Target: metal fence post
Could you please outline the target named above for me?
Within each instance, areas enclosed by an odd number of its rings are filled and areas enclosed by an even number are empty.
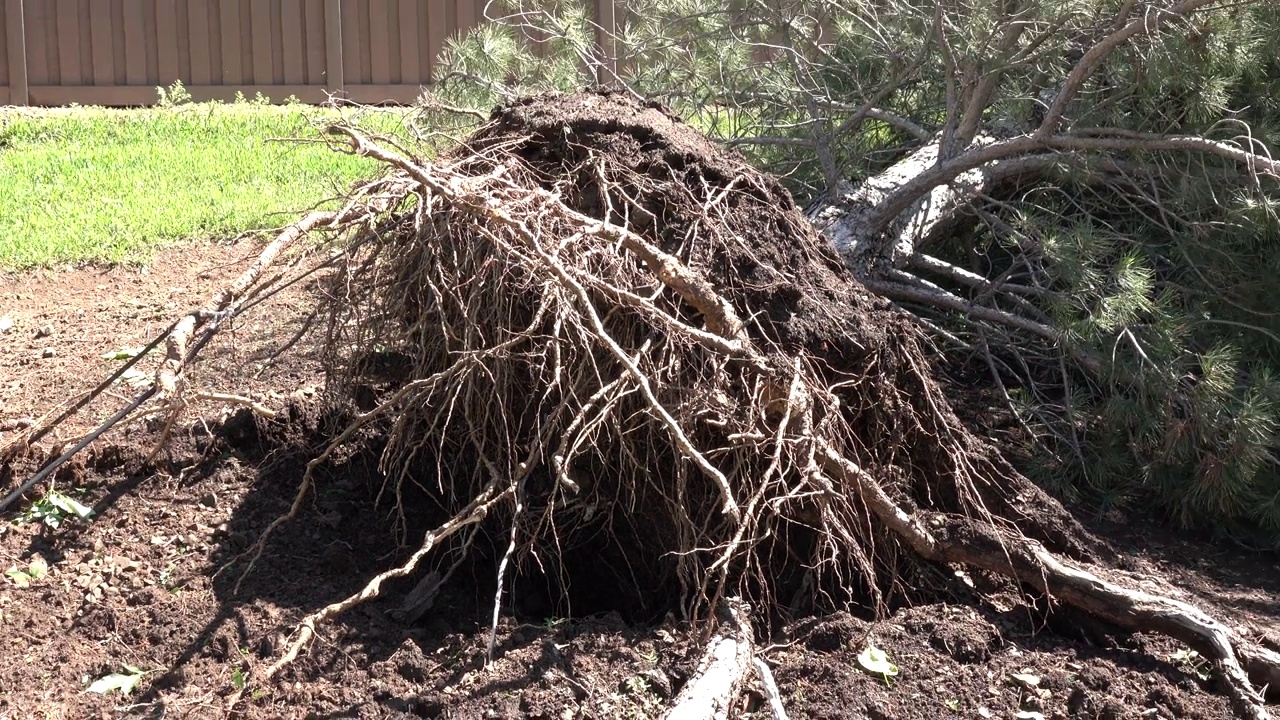
[[[6,17],[9,76],[9,104],[17,106],[26,106],[29,101],[24,18],[24,0],[6,0],[5,7]]]

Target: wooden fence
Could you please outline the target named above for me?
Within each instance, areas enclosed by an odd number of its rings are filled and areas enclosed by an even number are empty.
[[[4,0],[0,18],[0,105],[60,106],[72,103],[117,106],[145,105],[157,102],[157,88],[181,80],[195,100],[231,100],[238,91],[251,98],[259,92],[277,102],[291,96],[308,103],[321,103],[333,92],[360,103],[412,102],[431,80],[437,56],[449,36],[483,21],[486,0]],[[614,0],[598,0],[593,4],[604,35],[614,27]]]

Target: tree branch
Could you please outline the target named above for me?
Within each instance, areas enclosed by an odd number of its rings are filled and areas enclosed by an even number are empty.
[[[1082,137],[1074,134],[1050,136],[1045,142],[1046,146],[1062,150],[1084,151],[1101,150],[1138,151],[1172,151],[1199,152],[1222,157],[1243,165],[1253,174],[1280,179],[1280,163],[1263,154],[1249,151],[1228,143],[1197,136],[1170,136],[1140,133],[1124,133],[1119,137]]]
[[[1098,42],[1088,50],[1072,69],[1047,110],[1041,124],[1034,133],[1037,138],[1047,138],[1059,128],[1067,106],[1078,93],[1082,85],[1097,69],[1099,65],[1117,49],[1134,37],[1155,32],[1167,18],[1183,16],[1214,3],[1219,0],[1184,0],[1164,9],[1152,8],[1141,17],[1136,18]],[[1132,8],[1127,4],[1121,11],[1126,14]]]
[[[940,308],[953,310],[970,317],[1025,331],[1061,348],[1093,374],[1101,374],[1102,364],[1100,360],[1068,340],[1062,332],[1050,326],[1019,315],[975,303],[935,286],[931,287],[906,273],[894,270],[890,272],[892,280],[862,279],[862,283],[871,291],[889,299],[910,301]]]
[[[967,171],[1041,149],[1064,151],[1168,151],[1199,152],[1222,157],[1243,165],[1255,175],[1280,178],[1280,163],[1263,154],[1248,151],[1227,143],[1196,136],[1173,136],[1133,133],[1118,137],[1082,137],[1078,135],[1023,135],[971,149],[953,159],[938,163],[915,175],[892,190],[865,218],[869,231],[884,232],[894,220],[933,188],[953,180]],[[1048,164],[1048,157],[1031,155],[1040,159],[1026,161],[1030,167]],[[1016,172],[1020,166],[1016,163],[1008,166],[1004,172]]]
[[[932,136],[931,132],[907,118],[879,108],[867,108],[863,114],[863,118],[877,120],[884,122],[901,130],[921,141],[928,141]]]
[[[957,148],[967,147],[978,135],[984,114],[996,89],[1003,78],[1005,64],[1001,61],[997,68],[981,74],[975,85],[969,88],[967,103],[955,132],[954,142]],[[1002,57],[1007,58],[1015,47],[1029,24],[1015,21],[1012,16],[1006,15],[1004,19],[1003,30],[997,49]]]

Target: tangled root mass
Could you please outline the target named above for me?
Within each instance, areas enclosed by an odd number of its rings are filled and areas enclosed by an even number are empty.
[[[376,386],[363,409],[381,422],[389,440],[382,462],[387,494],[399,499],[414,485],[452,513],[487,492],[508,494],[487,520],[505,575],[546,591],[556,612],[595,612],[597,599],[638,618],[676,609],[697,616],[727,593],[782,614],[851,605],[877,610],[918,589],[912,571],[920,562],[868,509],[860,492],[824,466],[823,453],[836,452],[862,467],[901,507],[966,515],[1034,536],[1068,555],[1087,556],[1091,548],[1069,516],[960,424],[933,379],[912,322],[863,289],[806,221],[783,186],[663,110],[614,93],[534,96],[500,108],[463,146],[428,166],[430,184],[407,173],[391,221],[361,235],[329,306],[332,388],[339,397]]]

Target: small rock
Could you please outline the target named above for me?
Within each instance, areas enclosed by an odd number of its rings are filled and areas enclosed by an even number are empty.
[[[1023,687],[1028,689],[1033,688],[1039,685],[1041,681],[1039,677],[1026,671],[1019,673],[1014,673],[1009,676],[1014,682]]]
[[[661,669],[654,668],[641,673],[640,677],[646,680],[650,688],[660,697],[665,699],[671,697],[672,691],[672,683],[670,678]]]
[[[38,339],[50,336],[54,333],[54,327],[48,324],[41,326],[36,330],[35,337]]]
[[[14,321],[7,315],[3,316],[0,316],[0,334],[8,332],[14,325]]]
[[[210,508],[215,508],[217,505],[217,495],[213,492],[209,492],[202,495],[199,499],[199,503],[204,506]]]
[[[57,353],[55,349],[51,347],[46,347],[42,352],[42,358],[46,359],[55,357]]]

